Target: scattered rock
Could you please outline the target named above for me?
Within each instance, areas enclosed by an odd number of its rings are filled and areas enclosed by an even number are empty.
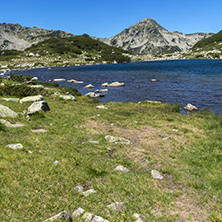
[[[5,117],[11,117],[15,118],[18,114],[12,110],[8,107],[1,104],[0,105],[0,116]]]
[[[108,135],[104,137],[106,138],[105,139],[109,142],[115,143],[116,144],[120,143],[121,144],[130,145],[133,143],[129,140],[121,137],[116,137]]]
[[[45,220],[45,222],[50,221],[55,221],[59,219],[64,219],[70,221],[72,221],[72,219],[67,211],[64,211],[50,218]]]
[[[30,106],[28,107],[28,111],[27,113],[28,115],[33,114],[40,111],[49,111],[50,109],[47,102],[43,100],[44,101],[39,101],[35,102]]]
[[[171,130],[174,132],[178,132],[180,130],[174,129]]]
[[[91,221],[94,222],[109,222],[103,218],[99,216],[94,216]]]
[[[11,149],[17,150],[18,149],[23,149],[23,145],[19,143],[17,144],[10,144],[5,147],[7,147]]]
[[[191,112],[200,110],[195,106],[189,103],[190,104],[187,104],[184,108],[184,110]]]
[[[89,212],[87,212],[81,217],[86,220],[84,221],[86,222],[90,222],[92,220],[93,216],[93,214]]]
[[[75,187],[75,190],[79,192],[83,192],[83,187],[80,185],[79,185]]]
[[[155,170],[153,170],[152,169],[151,174],[154,179],[158,179],[162,180],[163,178],[164,177],[160,174],[161,173]]]
[[[6,101],[19,102],[20,99],[18,98],[2,98],[2,100]]]
[[[53,165],[55,166],[59,165],[59,161],[55,160],[57,161],[54,161]]]
[[[88,97],[95,98],[104,97],[104,95],[99,93],[90,92],[86,94],[84,95],[86,96],[90,96]]]
[[[96,106],[96,108],[103,109],[109,109],[103,105],[98,105],[100,106]]]
[[[79,208],[75,210],[72,214],[72,217],[79,217],[82,213],[83,215],[83,213],[85,210],[79,207]]]
[[[154,82],[158,82],[160,81],[156,79],[152,79],[149,81]]]
[[[71,79],[72,80],[67,80],[67,82],[78,84],[80,84],[85,83],[83,81],[79,81]]]
[[[31,85],[28,87],[35,88],[40,88],[44,89],[44,86],[42,85]]]
[[[101,84],[102,87],[108,87],[109,86],[108,82]]]
[[[56,82],[65,81],[67,80],[62,78],[60,79],[55,79],[52,81]]]
[[[76,101],[76,98],[72,95],[60,95],[59,98],[61,98],[65,100],[69,100]]]
[[[99,141],[89,140],[90,143],[99,144]]]
[[[122,172],[128,173],[130,170],[125,167],[121,165],[119,165],[114,169],[117,171],[124,171]]]
[[[84,192],[81,193],[86,197],[90,196],[89,195],[89,194],[94,193],[96,193],[96,190],[92,189],[90,189]]]
[[[120,202],[116,202],[114,203],[113,203],[107,206],[107,208],[108,208],[114,211],[118,211],[122,209],[124,206],[125,202],[122,202],[118,203]]]
[[[108,91],[108,89],[98,89],[93,92],[97,93],[107,93]]]
[[[86,85],[84,88],[91,89],[95,88],[96,87],[91,84]]]
[[[20,98],[20,103],[29,102],[34,102],[43,100],[43,96],[41,95],[38,95],[34,96],[28,96],[21,99]]]
[[[0,123],[4,124],[6,127],[16,128],[18,127],[22,127],[25,125],[20,123],[15,123],[13,124],[6,120],[2,119],[0,119]]]
[[[141,219],[139,214],[138,213],[134,213],[133,216],[136,220],[135,222],[143,222],[143,220]]]
[[[109,84],[108,87],[121,87],[125,86],[125,83],[115,82],[113,82]]]
[[[43,128],[38,128],[40,129],[31,129],[31,132],[38,133],[39,132],[44,133],[48,131]]]

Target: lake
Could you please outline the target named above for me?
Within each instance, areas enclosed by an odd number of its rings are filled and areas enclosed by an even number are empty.
[[[40,81],[46,81],[58,78],[72,79],[84,81],[84,84],[76,84],[65,82],[59,82],[59,84],[78,88],[83,95],[91,91],[87,89],[83,89],[84,86],[91,83],[96,87],[93,91],[96,89],[102,89],[101,84],[105,82],[109,82],[117,81],[125,83],[125,87],[112,88],[108,88],[109,92],[105,94],[105,97],[99,98],[99,102],[104,103],[108,101],[127,102],[136,102],[144,100],[148,100],[159,101],[173,104],[178,103],[183,107],[188,103],[191,103],[201,109],[208,109],[217,114],[222,115],[222,60],[172,60],[170,61],[157,61],[135,62],[123,64],[92,65],[63,67],[47,68],[41,68],[30,70],[26,70],[12,71],[13,74],[27,74],[38,77]],[[151,79],[159,80],[156,82],[152,82]]]

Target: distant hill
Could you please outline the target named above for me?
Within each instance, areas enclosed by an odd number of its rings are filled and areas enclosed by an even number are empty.
[[[68,33],[61,31],[57,31],[51,30],[35,27],[32,28],[28,27],[24,27],[18,24],[6,23],[0,23],[0,50],[12,50],[10,49],[19,50],[23,50],[31,46],[31,45],[50,38],[61,37],[71,37],[76,35]]]
[[[222,49],[222,29],[221,31],[216,34],[215,34],[210,37],[203,39],[196,43],[193,47],[193,49],[201,48],[202,49],[209,50],[218,49]]]
[[[99,39],[108,44],[127,50],[133,51],[137,53],[144,54],[152,54],[168,52],[185,51],[189,49],[200,40],[207,37],[213,35],[208,33],[203,33],[185,34],[178,32],[170,32],[161,26],[154,20],[150,18],[147,18],[131,26],[115,36],[108,39]]]

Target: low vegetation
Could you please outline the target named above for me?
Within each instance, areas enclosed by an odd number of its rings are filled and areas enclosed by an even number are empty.
[[[0,97],[0,103],[9,107],[20,114],[15,118],[4,118],[12,123],[19,122],[26,126],[18,128],[9,128],[0,123],[0,145],[1,149],[0,160],[0,188],[1,207],[0,217],[2,221],[42,221],[64,210],[71,213],[80,206],[87,211],[100,216],[111,222],[122,221],[135,221],[132,214],[139,213],[143,221],[222,221],[222,179],[221,175],[222,163],[222,151],[221,147],[222,139],[222,117],[215,115],[208,111],[203,111],[188,115],[183,115],[178,112],[179,106],[162,103],[142,102],[137,104],[131,103],[105,103],[106,109],[97,109],[98,101],[87,97],[76,96],[77,101],[66,101],[53,96],[56,91],[59,95],[70,89],[51,86],[48,82],[44,94],[44,98],[50,107],[50,111],[33,114],[28,122],[23,113],[32,103],[19,103],[2,100],[3,96],[9,98],[13,96],[6,90]],[[119,136],[130,140],[133,145],[127,145],[110,143],[105,139],[105,135]],[[93,188],[97,192],[85,197],[74,188],[79,184],[86,190]],[[118,211],[108,210],[107,205],[115,202],[125,202],[124,207]],[[26,84],[20,81],[2,79],[0,90],[4,89],[9,84]],[[25,147],[21,150],[13,150],[5,147],[9,144],[20,143]],[[163,176],[162,180],[154,179],[151,174],[152,169],[159,171]],[[120,164],[129,169],[128,173],[113,170]],[[30,129],[40,129],[48,130],[44,133],[33,133]],[[78,218],[73,221],[85,221],[84,219]],[[56,166],[55,161],[59,162]]]

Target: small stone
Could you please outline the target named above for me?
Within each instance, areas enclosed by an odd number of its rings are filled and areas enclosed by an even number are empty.
[[[121,137],[116,137],[108,135],[104,137],[106,138],[105,139],[109,142],[117,144],[120,143],[121,144],[130,145],[133,143],[129,140]]]
[[[121,87],[125,86],[125,83],[115,82],[113,82],[109,84],[108,87]]]
[[[28,87],[35,88],[40,88],[44,89],[44,86],[42,85],[31,85]]]
[[[91,84],[86,85],[84,88],[91,89],[95,88],[96,87]]]
[[[180,130],[174,129],[171,130],[174,132],[178,132]]]
[[[195,106],[189,103],[190,104],[187,104],[184,108],[184,110],[191,112],[200,110]]]
[[[60,162],[56,160],[53,164],[55,166],[57,166],[59,163]]]
[[[18,149],[23,149],[23,145],[19,143],[17,144],[10,144],[5,147],[7,147],[11,149],[17,150]]]
[[[92,189],[90,189],[84,192],[81,193],[86,197],[90,196],[89,195],[89,194],[96,193],[96,190]]]
[[[89,140],[90,143],[99,144],[99,141],[97,141]]]
[[[141,219],[139,214],[138,213],[134,213],[133,216],[136,220],[136,222],[143,222],[143,220]]]
[[[100,106],[96,106],[96,108],[102,109],[106,109],[108,108],[103,105],[98,105]]]
[[[107,93],[108,91],[108,89],[98,89],[93,92],[97,93]]]
[[[124,171],[122,172],[128,173],[130,170],[125,167],[121,165],[119,165],[114,169],[117,171]]]
[[[79,192],[83,192],[83,187],[80,185],[79,185],[75,187],[75,190]]]
[[[59,79],[53,79],[54,82],[57,82],[66,81],[66,79],[61,78]]]
[[[93,214],[89,212],[87,212],[81,217],[86,220],[84,221],[86,222],[90,222],[92,220],[93,216]]]
[[[124,206],[125,202],[122,202],[118,203],[120,202],[116,202],[114,203],[113,203],[107,206],[107,208],[108,208],[114,211],[118,211],[122,209]]]
[[[0,119],[0,123],[4,124],[6,127],[16,128],[18,127],[22,127],[25,125],[20,123],[15,123],[13,124],[6,120],[2,119]]]
[[[59,98],[66,100],[76,101],[76,98],[72,95],[60,95]]]
[[[164,177],[160,174],[161,173],[155,170],[153,170],[152,169],[151,174],[154,179],[158,179],[162,180],[163,178]]]
[[[67,80],[67,82],[78,84],[80,84],[85,83],[83,81],[79,81],[72,79],[71,80]]]
[[[45,220],[45,222],[50,221],[57,221],[57,220],[62,218],[66,220],[72,221],[72,220],[68,212],[66,211],[64,211],[52,217],[50,217],[50,218]]]
[[[79,217],[82,213],[83,215],[83,213],[85,210],[79,207],[79,208],[75,210],[72,214],[72,217]]]
[[[86,96],[90,96],[88,97],[95,98],[104,97],[104,95],[99,93],[90,92],[86,94],[84,95]]]
[[[94,216],[91,221],[94,222],[109,222],[103,218],[99,216]]]
[[[39,128],[41,129],[31,129],[31,132],[37,133],[40,132],[44,133],[48,131],[43,128]]]
[[[164,140],[164,141],[169,139],[169,137],[165,137],[161,139]]]

